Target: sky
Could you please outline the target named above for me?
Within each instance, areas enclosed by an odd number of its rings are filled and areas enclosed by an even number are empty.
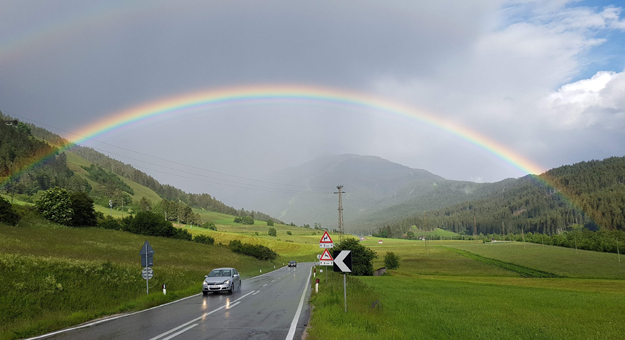
[[[516,0],[364,1],[108,1],[104,2],[7,0],[0,3],[0,112],[40,126],[74,141],[84,137],[75,133],[127,109],[190,93],[246,86],[300,86],[351,91],[413,108],[483,135],[545,170],[566,164],[625,155],[625,8],[618,1]],[[414,168],[424,169],[449,179],[489,182],[527,175],[526,170],[457,135],[415,119],[365,107],[353,107],[321,102],[261,102],[235,105],[206,106],[174,112],[121,127],[80,143],[134,166],[163,182],[193,193],[207,192],[216,196],[253,185],[269,190],[279,184],[262,182],[264,175],[326,155],[349,153],[376,156]]]

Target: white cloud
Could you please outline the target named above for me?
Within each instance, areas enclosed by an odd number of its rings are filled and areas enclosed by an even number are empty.
[[[600,71],[589,79],[584,79],[565,85],[547,97],[543,103],[553,127],[566,129],[596,126],[612,130],[622,131],[625,121],[625,71],[620,73]]]

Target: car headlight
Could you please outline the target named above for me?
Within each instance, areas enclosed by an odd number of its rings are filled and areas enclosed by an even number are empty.
[[[225,285],[229,284],[229,282],[231,281],[227,280],[226,281],[225,280],[223,284],[227,284]]]

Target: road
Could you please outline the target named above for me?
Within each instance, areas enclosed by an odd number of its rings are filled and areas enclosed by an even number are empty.
[[[309,283],[312,263],[299,263],[297,268],[284,267],[269,273],[242,281],[241,290],[229,295],[221,293],[204,296],[200,294],[140,312],[132,313],[32,338],[31,339],[115,339],[183,340],[192,339],[300,339],[309,318],[309,308],[307,302],[310,295]]]

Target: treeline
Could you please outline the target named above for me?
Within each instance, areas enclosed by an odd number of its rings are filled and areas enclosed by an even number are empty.
[[[625,157],[614,157],[599,161],[584,162],[551,170],[537,178],[529,175],[520,179],[513,185],[484,199],[469,201],[448,207],[409,217],[384,229],[388,229],[392,237],[401,237],[414,225],[423,230],[432,230],[437,227],[459,233],[505,234],[509,233],[520,234],[522,228],[525,232],[542,233],[550,235],[560,234],[575,225],[584,225],[590,230],[625,230]],[[551,183],[556,183],[554,187],[545,184],[545,180]]]
[[[560,234],[548,235],[537,233],[498,235],[500,234],[483,235],[478,236],[485,242],[489,242],[493,240],[498,241],[530,242],[532,243],[572,248],[592,251],[618,253],[622,253],[625,245],[625,232],[621,230],[602,230],[594,232],[586,228],[577,228]]]

